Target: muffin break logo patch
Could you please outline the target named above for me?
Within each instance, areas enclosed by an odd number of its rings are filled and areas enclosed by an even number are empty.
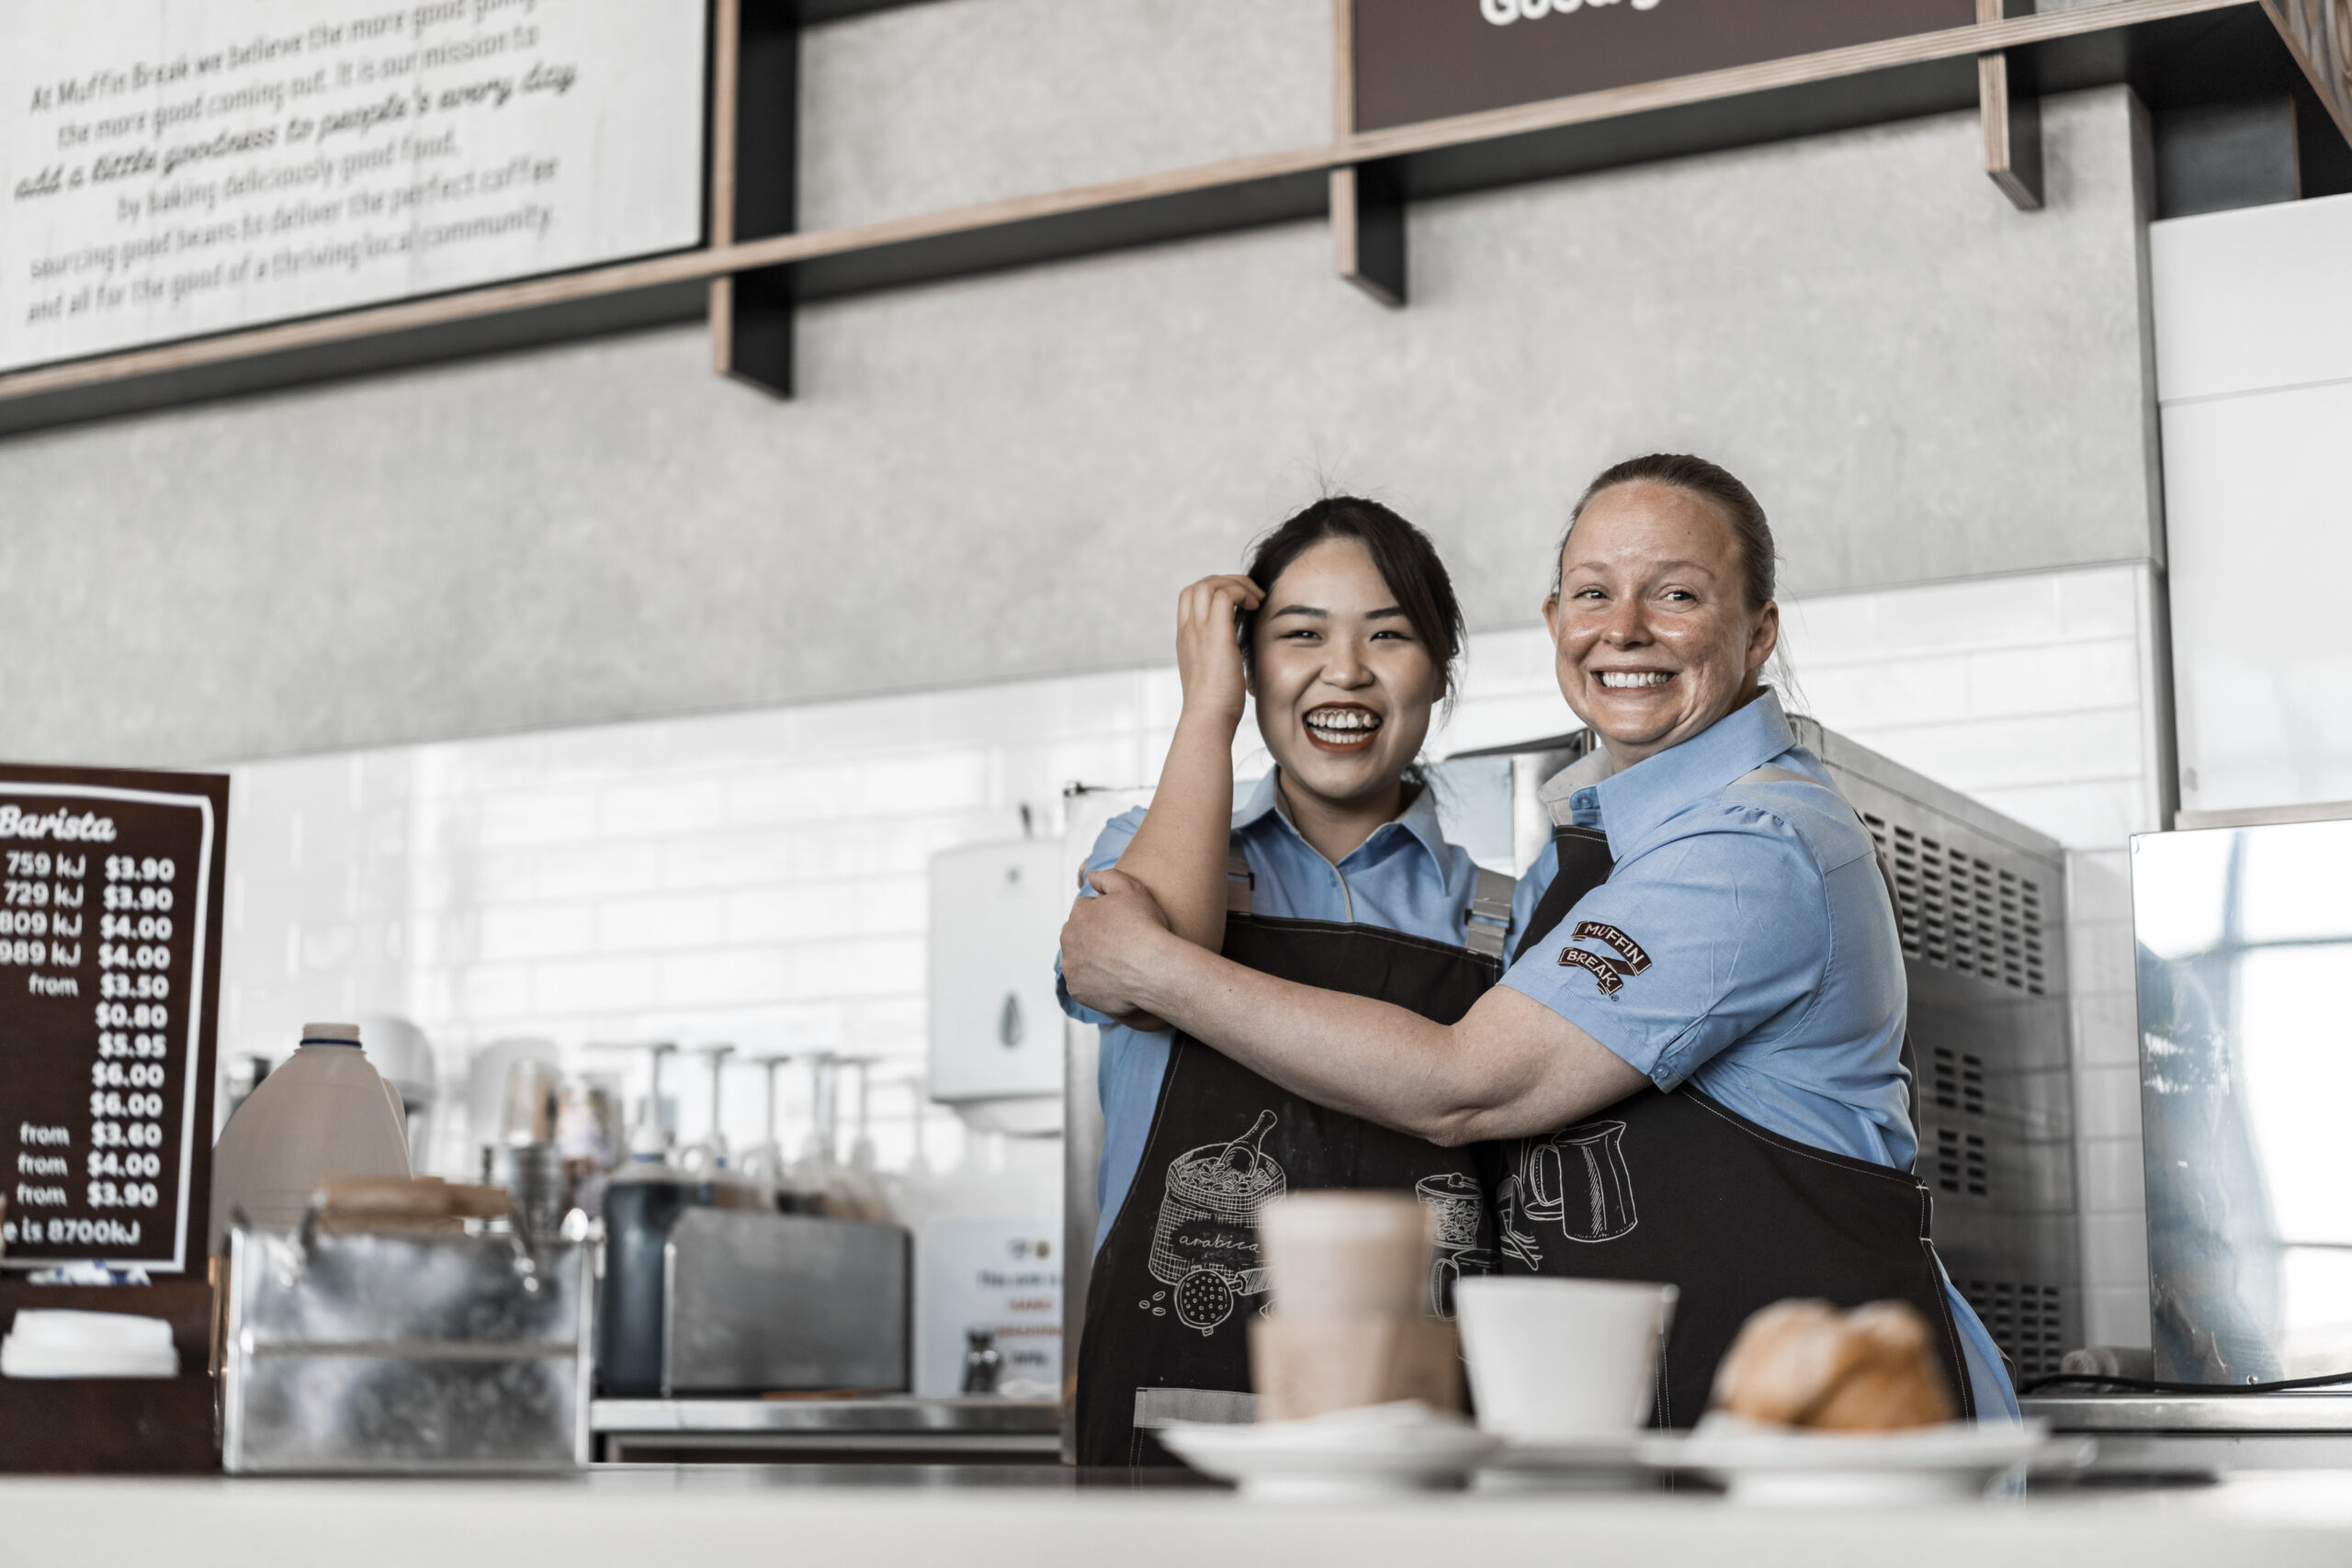
[[[1595,941],[1611,949],[1617,956],[1610,957],[1571,945],[1562,949],[1557,962],[1563,966],[1582,967],[1593,975],[1600,994],[1612,997],[1622,989],[1625,978],[1641,974],[1652,966],[1652,959],[1639,944],[1613,925],[1586,920],[1574,927],[1572,941]]]

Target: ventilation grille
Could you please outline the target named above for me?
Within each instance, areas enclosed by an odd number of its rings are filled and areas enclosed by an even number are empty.
[[[1865,812],[1864,818],[1894,880],[1903,949],[1906,956],[1961,973],[1976,976],[2037,996],[2044,994],[2046,978],[2042,897],[2038,884],[1936,839]]]
[[[2061,1293],[2056,1286],[1969,1280],[1960,1282],[1962,1292],[2000,1348],[2010,1359],[2019,1382],[2059,1372],[2064,1351]]]
[[[1981,1116],[1985,1112],[1984,1066],[1981,1057],[1939,1045],[1932,1053],[1930,1099],[1939,1110]]]
[[[1938,1185],[1944,1192],[1979,1197],[1989,1196],[1986,1144],[1983,1135],[1945,1128],[1938,1130]]]

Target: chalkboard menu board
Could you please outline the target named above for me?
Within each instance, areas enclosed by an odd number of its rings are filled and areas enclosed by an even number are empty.
[[[86,1259],[173,1272],[202,1267],[207,1220],[228,780],[222,776],[0,765],[0,1157],[7,1158],[4,1266],[14,1270]]]
[[[145,0],[139,4],[0,0],[0,371],[694,246],[703,239],[707,0],[638,0],[597,6],[546,0]]]

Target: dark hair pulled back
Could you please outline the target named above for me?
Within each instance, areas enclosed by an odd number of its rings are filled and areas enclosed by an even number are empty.
[[[1773,536],[1764,510],[1749,488],[1723,467],[1700,457],[1678,454],[1652,454],[1620,462],[1598,474],[1577,502],[1554,556],[1553,594],[1559,593],[1565,551],[1574,527],[1592,501],[1603,491],[1629,482],[1648,481],[1674,487],[1711,502],[1721,513],[1732,533],[1740,556],[1747,606],[1753,614],[1775,598],[1777,558]]]
[[[1254,547],[1246,573],[1262,590],[1270,592],[1283,571],[1309,548],[1328,538],[1348,538],[1362,542],[1407,620],[1440,672],[1442,694],[1452,693],[1465,637],[1464,620],[1449,575],[1429,536],[1388,507],[1359,497],[1337,496],[1319,500],[1289,517]],[[1254,613],[1243,615],[1239,633],[1245,666],[1254,671],[1253,634],[1257,617]]]

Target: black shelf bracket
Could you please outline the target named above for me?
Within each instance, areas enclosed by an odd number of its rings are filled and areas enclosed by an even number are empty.
[[[1383,305],[1401,309],[1408,301],[1408,266],[1405,196],[1402,167],[1399,160],[1337,167],[1329,175],[1330,211],[1339,275]]]
[[[714,31],[712,241],[717,245],[775,237],[796,230],[800,9],[794,0],[717,0]],[[780,399],[793,395],[795,290],[792,266],[780,265],[717,277],[709,286],[715,369]]]

